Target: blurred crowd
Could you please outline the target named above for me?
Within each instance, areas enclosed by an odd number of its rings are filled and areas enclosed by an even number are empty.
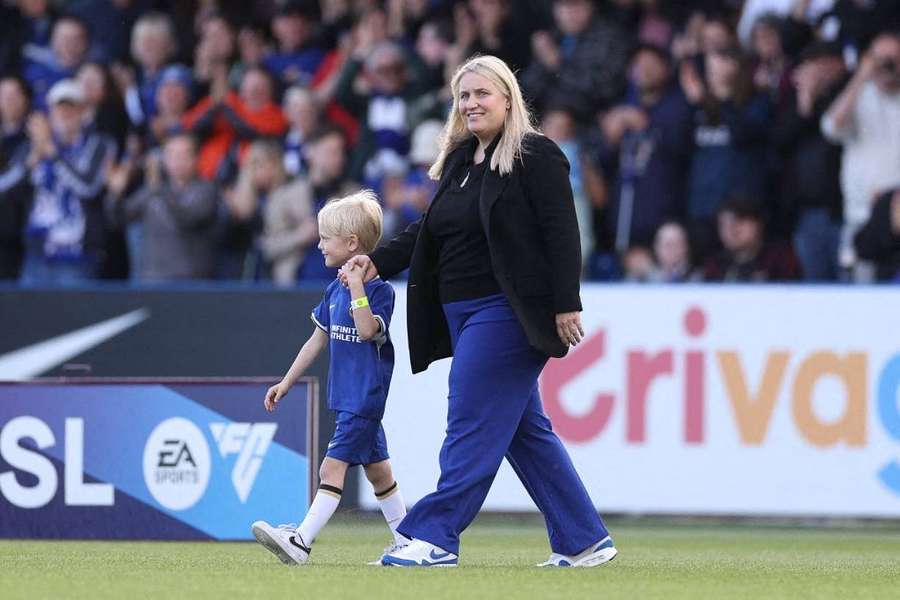
[[[0,5],[0,278],[30,285],[77,284],[104,279],[158,282],[197,280],[271,281],[278,285],[333,279],[317,247],[317,212],[329,198],[363,187],[375,188],[384,205],[386,238],[420,217],[435,190],[427,175],[452,98],[447,82],[456,67],[473,54],[495,54],[514,68],[540,129],[559,144],[568,159],[581,235],[585,279],[656,282],[723,281],[900,281],[900,3],[895,0],[351,0],[298,1],[174,0],[7,0]]]

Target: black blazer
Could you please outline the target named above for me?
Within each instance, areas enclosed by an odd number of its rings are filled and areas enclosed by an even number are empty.
[[[582,310],[580,291],[581,256],[579,232],[569,178],[569,163],[557,145],[543,135],[530,134],[524,139],[522,161],[516,159],[512,173],[502,176],[488,168],[483,178],[480,199],[481,220],[488,240],[495,277],[521,324],[531,345],[549,356],[563,357],[569,348],[557,337],[555,314]],[[387,279],[409,268],[407,300],[407,320],[410,356],[413,374],[425,370],[431,362],[452,355],[449,331],[438,294],[438,262],[436,241],[423,226],[430,210],[396,237],[370,254],[380,276]],[[452,152],[447,158],[435,197],[440,196],[477,142],[474,138]]]

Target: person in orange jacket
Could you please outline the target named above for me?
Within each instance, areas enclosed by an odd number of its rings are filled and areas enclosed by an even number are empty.
[[[286,132],[288,125],[279,105],[274,101],[275,83],[270,73],[261,67],[252,67],[244,73],[237,92],[228,89],[226,69],[215,75],[210,95],[200,101],[184,117],[184,127],[198,137],[201,142],[198,168],[202,177],[208,180],[227,181],[235,174],[241,157],[251,142],[262,137],[280,137]]]

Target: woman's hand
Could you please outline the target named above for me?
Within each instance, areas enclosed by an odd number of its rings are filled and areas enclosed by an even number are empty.
[[[568,346],[574,346],[580,342],[584,337],[584,331],[581,323],[580,312],[569,312],[567,313],[560,313],[556,315],[556,322],[557,332],[561,341]]]
[[[345,270],[349,271],[357,268],[361,269],[363,283],[367,282],[378,276],[378,271],[371,259],[366,255],[357,255],[348,260],[337,276],[345,287],[348,286],[347,276]]]

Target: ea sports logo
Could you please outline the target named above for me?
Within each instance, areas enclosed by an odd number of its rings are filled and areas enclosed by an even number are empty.
[[[209,447],[202,431],[192,422],[184,418],[176,417],[161,422],[148,437],[143,453],[143,472],[146,485],[154,499],[163,507],[173,510],[183,510],[189,508],[198,502],[206,490],[209,480],[211,465]]]

